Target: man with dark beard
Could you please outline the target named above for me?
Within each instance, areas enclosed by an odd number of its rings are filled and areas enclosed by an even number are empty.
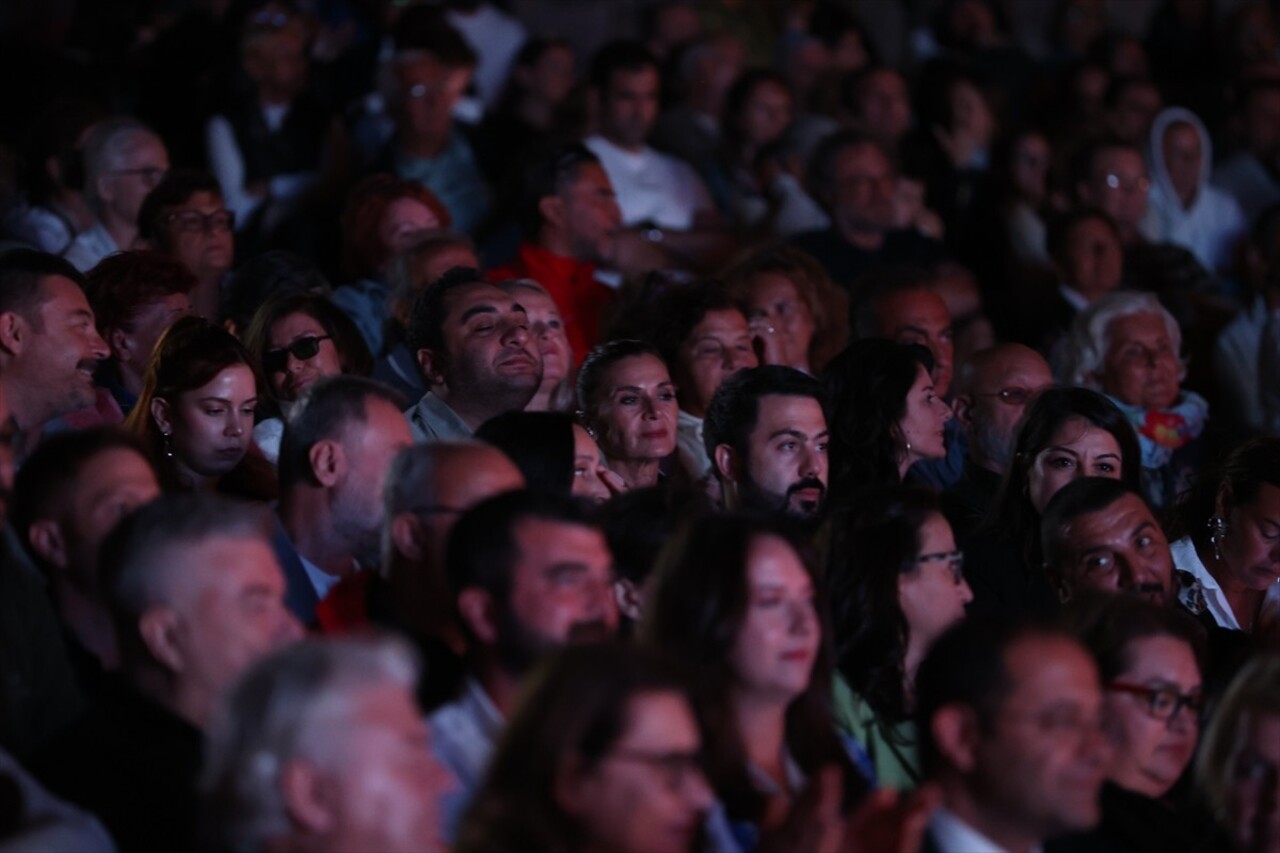
[[[459,696],[429,717],[438,756],[456,775],[460,784],[445,804],[446,822],[452,831],[468,801],[481,782],[497,740],[515,702],[525,676],[542,657],[569,642],[606,640],[615,633],[619,619],[611,586],[613,561],[602,529],[590,515],[586,505],[572,498],[516,490],[488,499],[465,513],[450,532],[446,553],[446,568],[468,644],[468,675]]]
[[[314,622],[316,606],[343,576],[359,569],[374,570],[379,566],[384,513],[382,493],[391,461],[400,450],[413,444],[409,426],[400,412],[398,395],[381,385],[358,377],[340,376],[318,381],[298,400],[285,425],[278,464],[280,488],[279,524],[273,544],[288,584],[287,604],[305,625]]]
[[[806,521],[815,519],[823,508],[828,482],[828,428],[821,384],[811,376],[789,367],[766,366],[742,370],[726,379],[713,396],[704,425],[704,442],[722,486],[726,508],[745,507],[781,513]]]

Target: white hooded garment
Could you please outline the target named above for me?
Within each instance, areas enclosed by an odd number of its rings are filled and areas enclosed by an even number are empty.
[[[1151,241],[1172,243],[1187,248],[1206,269],[1217,272],[1231,267],[1233,247],[1249,225],[1236,200],[1209,184],[1212,159],[1212,142],[1203,123],[1196,114],[1182,107],[1169,107],[1159,113],[1152,126],[1148,156],[1152,176],[1146,216],[1139,225],[1143,233]],[[1202,164],[1198,189],[1190,207],[1185,210],[1170,181],[1163,151],[1163,138],[1170,125],[1180,122],[1189,123],[1200,136]]]

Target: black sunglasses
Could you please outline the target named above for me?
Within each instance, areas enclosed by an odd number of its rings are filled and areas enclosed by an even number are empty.
[[[287,371],[289,354],[299,361],[306,361],[317,356],[322,341],[331,340],[331,336],[307,336],[299,338],[283,348],[267,351],[263,357],[263,366],[268,374]]]

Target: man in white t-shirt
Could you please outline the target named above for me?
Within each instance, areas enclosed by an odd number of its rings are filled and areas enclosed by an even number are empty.
[[[657,245],[669,258],[671,266],[713,266],[732,246],[707,188],[689,164],[658,152],[645,143],[658,117],[660,81],[658,67],[651,54],[639,42],[615,41],[602,48],[593,59],[590,77],[590,107],[595,118],[596,132],[583,141],[599,158],[615,190],[625,226],[638,238]]]

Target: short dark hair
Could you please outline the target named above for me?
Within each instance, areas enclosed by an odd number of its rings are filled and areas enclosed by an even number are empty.
[[[837,131],[822,139],[809,158],[806,171],[806,180],[810,191],[816,197],[820,197],[835,184],[835,160],[840,153],[849,148],[871,147],[880,152],[891,164],[895,164],[895,159],[890,151],[874,137],[860,131],[850,129]]]
[[[1120,238],[1119,229],[1109,214],[1097,207],[1086,206],[1077,208],[1049,219],[1046,235],[1046,246],[1048,254],[1052,261],[1060,266],[1064,266],[1066,262],[1069,240],[1076,229],[1085,222],[1097,220],[1107,226],[1119,242]]]
[[[1092,654],[1098,666],[1103,685],[1121,676],[1135,661],[1130,646],[1134,641],[1149,637],[1167,636],[1183,642],[1190,648],[1200,669],[1204,668],[1207,632],[1201,624],[1182,609],[1154,603],[1139,596],[1099,592],[1087,592],[1071,603],[1065,615],[1065,622]]]
[[[0,314],[11,312],[18,314],[38,328],[39,310],[46,300],[42,285],[45,278],[55,276],[68,278],[84,290],[86,283],[84,276],[71,264],[62,257],[30,249],[19,248],[9,250],[0,255]]]
[[[674,284],[658,294],[650,310],[648,339],[654,344],[673,375],[679,371],[679,351],[696,326],[712,311],[729,310],[741,313],[741,309],[723,282],[713,279],[706,279],[680,284]]]
[[[641,43],[633,40],[619,39],[607,43],[596,52],[591,62],[588,77],[589,86],[602,92],[607,92],[617,71],[636,72],[649,68],[658,69],[658,62],[650,51]]]
[[[489,284],[480,271],[470,267],[454,267],[419,293],[415,298],[405,336],[407,345],[413,354],[422,349],[432,350],[440,358],[447,358],[443,328],[449,312],[446,300],[455,290],[477,284]]]
[[[535,239],[544,222],[539,205],[544,198],[560,193],[578,179],[581,167],[587,164],[600,164],[599,158],[580,141],[547,148],[532,158],[523,173],[520,216],[521,228],[528,239]]]
[[[394,47],[397,54],[419,51],[430,55],[446,66],[452,68],[471,68],[476,66],[478,59],[476,52],[462,35],[448,20],[442,9],[435,6],[415,5],[406,10],[397,20],[392,33]]]
[[[93,310],[97,327],[101,333],[113,328],[132,332],[133,323],[139,311],[146,303],[174,294],[188,294],[199,285],[195,275],[180,261],[156,251],[146,250],[133,250],[116,253],[101,260],[87,275],[87,296]]]
[[[982,619],[966,619],[946,631],[936,640],[918,669],[916,677],[916,720],[922,769],[926,775],[938,769],[942,763],[942,757],[932,734],[932,721],[937,712],[951,704],[963,704],[974,710],[981,725],[989,726],[1003,702],[1014,688],[1007,666],[1007,653],[1019,643],[1028,638],[1071,637],[1066,631],[1038,622],[995,616]]]
[[[1045,506],[1040,525],[1041,546],[1046,569],[1054,580],[1060,576],[1061,562],[1064,558],[1069,525],[1080,516],[1104,510],[1126,495],[1132,495],[1142,499],[1140,492],[1131,485],[1117,479],[1098,477],[1084,477],[1075,480],[1062,487]]]
[[[169,232],[164,226],[163,220],[167,209],[179,206],[188,201],[193,195],[203,192],[213,193],[222,199],[222,190],[216,179],[207,172],[191,169],[177,169],[169,172],[146,196],[139,210],[137,220],[138,236],[149,241],[158,248],[167,249],[171,244]]]
[[[131,450],[151,465],[146,447],[135,435],[117,427],[95,427],[88,430],[59,433],[47,439],[25,460],[15,476],[10,513],[13,526],[24,546],[29,547],[28,533],[32,524],[55,513],[86,465],[101,454],[114,449]]]
[[[823,386],[817,379],[794,368],[778,365],[768,365],[740,370],[725,379],[712,397],[703,426],[704,445],[709,457],[714,458],[715,448],[723,443],[740,456],[746,455],[750,435],[758,422],[761,399],[768,396],[808,397],[817,401],[826,416],[827,406]]]
[[[268,297],[284,293],[315,293],[329,295],[332,289],[330,283],[314,264],[300,256],[284,250],[272,250],[256,256],[245,263],[232,275],[223,290],[220,307],[220,319],[233,323],[238,334],[245,334],[256,312]]]
[[[916,264],[903,263],[880,266],[859,278],[854,286],[858,295],[853,306],[853,332],[856,339],[883,337],[879,325],[879,306],[890,297],[904,293],[930,291],[930,286],[937,278],[936,274],[926,267]]]
[[[368,415],[368,404],[371,399],[381,400],[398,409],[404,404],[395,391],[379,383],[362,377],[341,375],[321,379],[304,391],[287,418],[281,440],[278,467],[281,490],[312,480],[313,474],[309,457],[310,450],[318,441],[342,438],[351,424],[366,424]]]
[[[445,559],[449,587],[454,594],[472,586],[486,591],[496,603],[504,607],[509,599],[513,571],[520,557],[519,547],[515,537],[515,527],[525,520],[537,520],[600,529],[592,509],[586,502],[574,497],[527,490],[516,490],[488,498],[463,513],[449,534]]]

